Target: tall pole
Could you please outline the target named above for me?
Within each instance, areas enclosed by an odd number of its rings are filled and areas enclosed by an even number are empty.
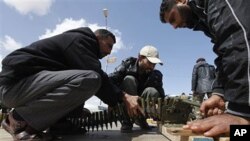
[[[105,19],[105,25],[107,31],[107,20],[108,14],[108,10],[109,9],[105,8],[104,7],[103,12]],[[107,56],[106,64],[105,69],[106,74],[107,73],[108,63],[108,58],[110,57]],[[100,99],[100,104],[101,106],[102,102]]]
[[[103,10],[104,18],[105,16],[105,20],[106,30],[107,28],[107,21],[108,13],[108,9],[104,8]]]
[[[103,12],[105,19],[105,24],[107,30],[107,20],[108,14],[108,10],[109,9],[105,8],[104,7]],[[107,73],[108,63],[108,61],[109,57],[107,56],[106,64],[105,69],[106,74]]]
[[[106,29],[107,31],[107,20],[108,14],[108,10],[109,9],[105,8],[104,7],[103,12],[105,19],[105,23]],[[106,74],[107,73],[108,63],[108,61],[107,61],[109,57],[107,56],[106,64],[105,69]]]

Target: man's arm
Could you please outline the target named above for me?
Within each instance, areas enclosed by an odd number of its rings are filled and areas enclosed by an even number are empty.
[[[141,108],[138,102],[139,98],[139,96],[137,96],[129,95],[128,93],[124,92],[123,93],[123,98],[122,98],[124,103],[125,103],[128,113],[130,117],[136,116],[140,114],[141,114],[145,115],[144,114],[142,107]]]
[[[194,93],[196,91],[197,83],[197,78],[198,80],[197,75],[197,67],[198,67],[196,64],[193,68],[192,75],[191,85],[191,89]]]
[[[102,83],[101,87],[97,93],[96,94],[97,97],[103,101],[103,102],[112,107],[116,105],[118,102],[122,102],[123,95],[124,95],[121,89],[119,88],[111,82],[108,76],[104,71],[102,75]]]

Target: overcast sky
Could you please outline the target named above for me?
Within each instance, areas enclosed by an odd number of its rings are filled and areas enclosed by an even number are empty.
[[[187,93],[191,93],[191,77],[193,66],[197,58],[202,57],[206,58],[207,62],[212,64],[216,56],[212,51],[212,45],[209,39],[201,32],[195,32],[189,29],[173,29],[170,25],[161,23],[159,19],[159,9],[161,0],[0,0],[0,61],[13,50],[23,47],[37,40],[49,37],[63,32],[70,29],[87,26],[94,30],[101,28],[106,28],[106,23],[103,11],[104,8],[108,9],[107,28],[115,34],[117,39],[114,49],[109,57],[115,56],[117,59],[115,63],[106,65],[107,57],[101,60],[103,69],[108,73],[112,72],[117,65],[121,63],[121,60],[131,56],[137,57],[139,50],[145,45],[152,45],[159,49],[161,61],[165,62],[163,66],[157,65],[156,68],[160,70],[163,74],[165,93],[169,95],[178,95],[183,92]],[[95,105],[101,103],[97,98],[92,98],[90,104]]]

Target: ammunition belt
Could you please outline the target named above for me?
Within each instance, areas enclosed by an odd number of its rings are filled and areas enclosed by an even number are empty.
[[[115,126],[117,126],[118,122],[122,122],[125,119],[129,119],[132,123],[138,118],[139,120],[142,116],[145,118],[151,118],[158,122],[160,122],[163,124],[167,123],[170,124],[184,124],[188,121],[196,119],[193,111],[194,107],[196,107],[200,106],[199,104],[193,101],[187,99],[183,99],[179,97],[168,97],[163,99],[162,98],[154,99],[156,98],[148,99],[140,99],[139,102],[143,110],[144,114],[145,115],[140,115],[137,117],[129,117],[126,111],[124,104],[119,104],[110,110],[106,110],[98,111],[90,113],[83,117],[69,117],[68,120],[69,120],[77,127],[86,129],[88,131],[92,130],[96,130],[98,131],[99,129],[103,130],[106,126],[106,130],[108,127],[112,128],[114,122]]]

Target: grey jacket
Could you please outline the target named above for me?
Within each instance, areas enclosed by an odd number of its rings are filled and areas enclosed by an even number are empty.
[[[194,66],[192,76],[192,91],[196,92],[197,93],[211,93],[212,91],[212,85],[215,79],[215,68],[214,66],[209,64],[204,61],[200,61]]]

